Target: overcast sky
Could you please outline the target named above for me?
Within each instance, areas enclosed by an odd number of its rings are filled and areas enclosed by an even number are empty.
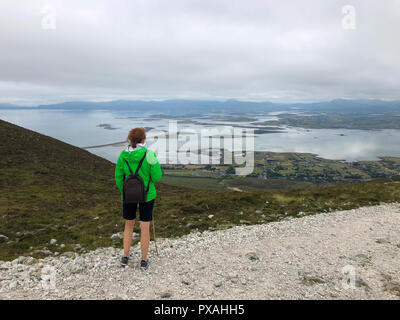
[[[355,0],[351,1],[325,0],[281,0],[277,1],[261,0],[67,0],[62,1],[0,0],[0,102],[30,105],[74,100],[155,99],[175,98],[265,100],[288,102],[326,100],[338,98],[367,98],[400,99],[400,0]],[[344,29],[342,7],[352,4],[356,10],[356,29]]]

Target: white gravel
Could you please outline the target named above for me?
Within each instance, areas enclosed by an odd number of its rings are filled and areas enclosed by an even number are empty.
[[[119,264],[121,249],[103,248],[81,255],[71,253],[39,260],[21,257],[11,262],[0,262],[0,299],[400,299],[400,204],[385,204],[380,206],[366,207],[355,210],[326,213],[262,225],[234,227],[226,230],[191,234],[175,240],[163,239],[158,240],[159,257],[155,256],[154,243],[151,243],[150,264],[148,270],[139,270],[139,246],[133,247],[129,266],[123,269]],[[54,280],[42,280],[47,277]]]

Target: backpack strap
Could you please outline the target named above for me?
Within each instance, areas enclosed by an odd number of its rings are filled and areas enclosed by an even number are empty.
[[[146,157],[147,153],[147,149],[144,155],[140,161],[138,166],[135,172],[135,175],[137,175],[139,170],[142,165],[143,162]]]
[[[140,161],[138,166],[134,174],[127,160],[125,158],[124,160],[128,167],[130,172],[131,172],[132,175],[137,175],[140,168],[147,154],[147,149],[143,157]]]
[[[128,167],[130,172],[131,172],[132,176],[133,174],[133,173],[129,164],[127,160],[125,158],[124,160]]]

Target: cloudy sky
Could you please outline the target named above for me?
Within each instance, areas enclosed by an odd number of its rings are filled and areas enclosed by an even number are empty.
[[[400,99],[400,44],[398,32],[400,28],[400,0],[377,0],[301,0],[167,0],[46,0],[0,0],[0,103],[12,103],[26,105],[76,100],[147,99],[159,99],[176,98],[266,100],[288,102],[326,100],[337,98],[367,98]],[[355,7],[355,29],[342,28],[354,25],[351,14],[341,12],[345,4]]]

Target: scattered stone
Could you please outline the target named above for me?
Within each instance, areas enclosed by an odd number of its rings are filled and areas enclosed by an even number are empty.
[[[24,256],[19,256],[17,259],[17,263],[19,264],[23,264],[26,260],[27,258]]]
[[[165,292],[161,293],[160,297],[164,299],[167,299],[172,297],[172,293],[168,292]]]
[[[364,266],[368,264],[369,262],[370,264],[370,257],[368,255],[364,254],[358,254],[354,256],[353,260],[355,260],[359,265]]]
[[[112,235],[111,238],[112,239],[123,239],[123,234],[122,232],[118,232],[118,233]]]
[[[247,220],[240,220],[239,222],[242,224],[251,224],[251,222]]]
[[[208,296],[211,296],[213,293],[213,289],[211,287],[207,287],[204,289],[204,293]]]
[[[365,289],[369,289],[369,285],[361,278],[357,276],[356,275],[355,283],[356,287],[364,287]]]
[[[400,297],[400,283],[394,282],[387,282],[384,287],[385,290],[388,291],[393,294]]]
[[[50,250],[46,249],[42,249],[44,250],[36,250],[33,252],[40,254],[42,254],[46,256],[52,256],[53,254]]]
[[[319,277],[311,274],[312,273],[300,271],[298,273],[300,277],[301,283],[307,286],[312,286],[316,284],[324,284],[326,281]]]
[[[209,215],[208,218],[211,219],[215,216],[213,215]]]
[[[4,235],[0,235],[0,242],[6,242],[10,239],[8,237]]]
[[[376,243],[381,244],[389,244],[391,243],[388,239],[382,238],[378,238],[380,239],[376,239]]]
[[[66,252],[61,255],[69,258],[75,258],[76,256],[77,255],[73,252]]]
[[[246,256],[249,260],[254,261],[256,261],[260,260],[260,259],[257,253],[254,252],[250,252],[246,254]]]
[[[190,281],[186,279],[184,279],[183,278],[182,283],[186,285],[190,285]]]
[[[400,290],[396,244],[400,244],[400,234],[393,232],[400,224],[399,203],[357,209],[353,211],[339,211],[284,220],[272,223],[246,226],[231,225],[229,229],[214,231],[196,231],[177,239],[158,239],[157,244],[160,255],[156,256],[154,242],[150,244],[149,256],[152,266],[145,272],[139,272],[140,244],[133,245],[131,253],[131,264],[124,269],[120,268],[121,248],[101,248],[85,253],[68,252],[58,256],[50,255],[43,258],[19,257],[12,261],[0,261],[0,299],[156,299],[161,297],[165,299],[259,299],[395,299],[400,296]],[[343,274],[343,267],[348,265],[356,269],[356,290],[344,290],[341,286],[351,273]],[[377,239],[378,235],[387,240],[389,235],[392,244],[384,247],[370,244]],[[56,290],[43,290],[43,276],[51,283],[52,276],[56,283]],[[370,261],[379,262],[379,269],[372,265]],[[299,270],[312,270],[312,272],[299,272]],[[49,252],[48,248],[36,247]],[[359,263],[366,264],[358,269]],[[368,230],[373,225],[373,231]]]
[[[55,239],[51,239],[50,241],[50,245],[55,245],[57,242],[57,240]]]
[[[33,265],[36,261],[36,259],[32,257],[28,257],[24,260],[23,264],[28,265]]]

